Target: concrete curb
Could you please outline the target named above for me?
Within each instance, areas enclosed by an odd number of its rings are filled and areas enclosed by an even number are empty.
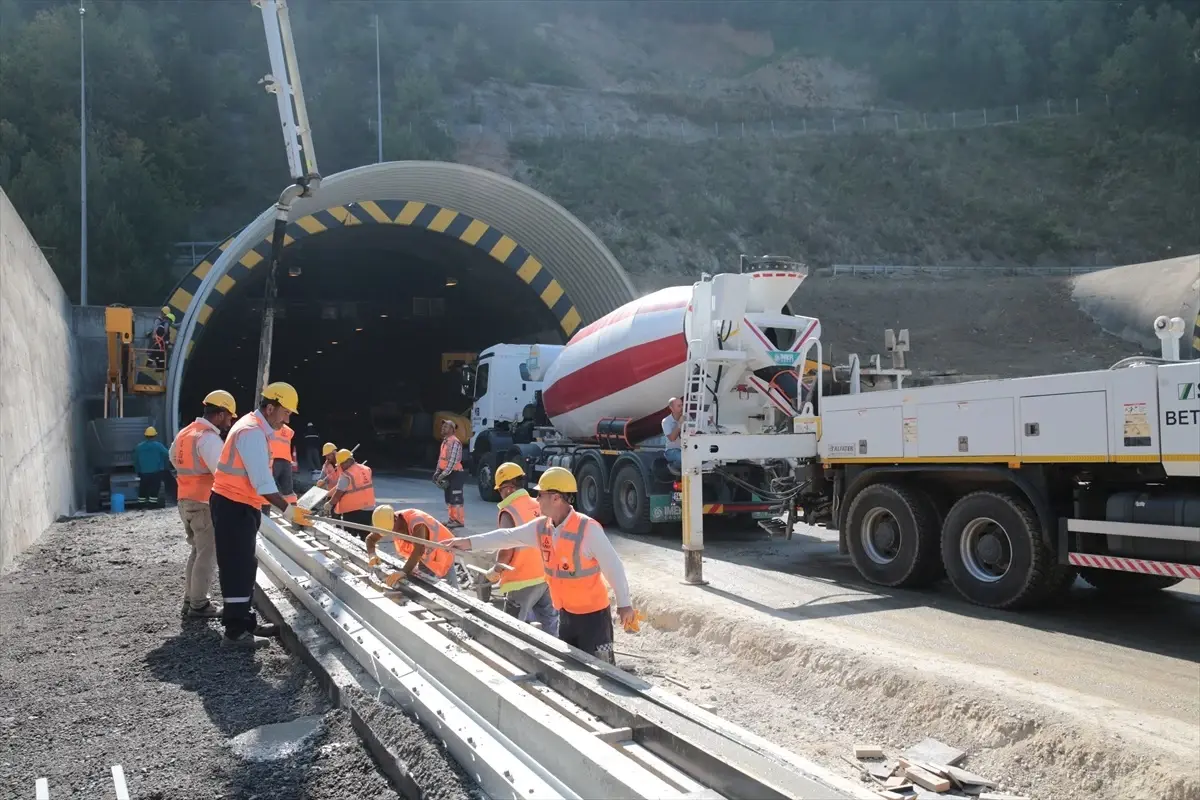
[[[283,588],[276,585],[268,574],[259,569],[255,594],[255,605],[266,619],[280,626],[282,645],[291,653],[301,658],[317,677],[333,704],[349,711],[351,726],[392,787],[404,800],[422,800],[427,794],[412,775],[405,763],[386,743],[380,732],[374,730],[370,722],[370,707],[376,705],[396,707],[384,693],[379,683],[345,652],[331,634]]]

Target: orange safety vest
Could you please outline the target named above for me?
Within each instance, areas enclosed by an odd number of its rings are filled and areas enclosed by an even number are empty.
[[[343,514],[361,510],[374,508],[376,502],[371,469],[361,464],[356,463],[342,471],[349,479],[350,486],[338,500],[334,509],[336,513]]]
[[[269,443],[272,431],[269,425],[261,421],[258,413],[249,413],[242,417],[234,424],[226,438],[213,482],[212,491],[230,500],[260,509],[266,502],[253,487],[242,459],[236,448],[236,444],[241,435],[255,427],[259,427]]]
[[[286,423],[278,430],[273,432],[268,438],[271,454],[272,461],[279,460],[285,460],[291,462],[292,440],[295,432]]]
[[[437,468],[439,472],[443,472],[449,469],[453,471],[462,471],[461,454],[452,467],[449,463],[449,455],[451,444],[451,439],[455,438],[453,434],[442,440],[440,448],[439,458]]]
[[[171,459],[176,469],[179,500],[190,500],[207,504],[214,480],[213,474],[204,464],[199,451],[199,441],[206,435],[220,436],[206,420],[197,419],[181,430],[177,435],[171,447]]]
[[[425,525],[430,532],[430,536],[433,541],[445,541],[456,537],[440,522],[426,513],[416,509],[406,509],[395,512],[395,517],[404,519],[411,535],[417,525]],[[454,562],[454,556],[452,552],[438,548],[426,547],[421,562],[432,572],[443,579],[450,571]],[[401,559],[407,560],[415,550],[416,544],[402,540],[394,540],[396,550]]]
[[[548,518],[539,535],[539,548],[552,601],[556,608],[571,614],[586,614],[609,608],[608,594],[598,563],[594,558],[584,557],[581,551],[584,533],[588,526],[600,524],[573,509],[556,533]]]
[[[510,565],[512,570],[501,570],[497,592],[503,594],[545,582],[545,572],[540,554],[537,548],[529,547],[520,547],[515,550]],[[523,489],[510,494],[505,500],[498,504],[498,525],[502,525],[504,513],[510,514],[516,526],[530,522],[541,515],[538,503]]]

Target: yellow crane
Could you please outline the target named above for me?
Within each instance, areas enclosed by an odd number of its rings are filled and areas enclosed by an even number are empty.
[[[105,308],[105,328],[108,358],[107,376],[104,391],[104,417],[124,417],[125,394],[149,395],[162,394],[165,390],[167,350],[134,347],[134,324],[133,309],[122,305],[112,305]]]

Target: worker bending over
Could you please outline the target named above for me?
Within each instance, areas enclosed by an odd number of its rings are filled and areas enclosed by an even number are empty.
[[[175,466],[178,483],[178,507],[190,549],[185,572],[185,589],[181,615],[194,618],[211,618],[219,616],[220,610],[211,602],[210,591],[216,568],[216,555],[213,525],[209,504],[215,474],[223,448],[222,435],[229,431],[236,416],[236,404],[232,394],[223,390],[214,390],[203,399],[202,415],[179,431],[169,450],[171,463]]]
[[[522,621],[539,623],[543,631],[552,636],[558,636],[559,616],[551,600],[541,556],[536,547],[518,547],[499,550],[496,565],[488,574],[488,580],[498,583],[497,593],[504,597],[504,611]],[[538,502],[531,497],[524,487],[526,475],[522,467],[516,463],[508,462],[497,467],[495,474],[495,488],[502,498],[498,506],[498,528],[510,529],[530,522],[542,515]],[[507,565],[511,569],[504,569],[499,565]]]
[[[321,476],[316,483],[317,487],[323,489],[331,489],[336,486],[340,476],[336,461],[337,448],[333,442],[326,442],[322,447],[321,451],[322,455]]]
[[[339,473],[336,487],[325,503],[341,520],[362,524],[370,524],[375,503],[372,469],[356,462],[350,450],[342,449],[337,451],[335,460]],[[364,534],[351,530],[351,532],[363,539]]]
[[[294,441],[294,431],[289,425],[285,424],[270,435],[269,439],[272,463],[272,471],[273,477],[280,492],[289,503],[294,503],[298,500],[294,490],[294,475],[293,466],[295,450]]]
[[[152,425],[144,429],[144,439],[133,450],[134,469],[139,479],[138,488],[138,500],[143,505],[155,504],[160,507],[165,506],[166,493],[165,484],[168,472],[169,456],[167,448],[156,439],[157,431]]]
[[[465,525],[464,495],[463,497],[464,475],[462,463],[462,444],[456,436],[457,423],[448,419],[442,422],[440,431],[442,439],[437,468],[433,481],[444,489],[444,496],[447,507],[448,518],[445,524],[447,528],[457,528]]]
[[[266,642],[256,637],[278,636],[278,625],[258,625],[251,602],[257,571],[256,542],[264,501],[284,512],[284,518],[296,525],[311,525],[310,512],[287,502],[279,491],[272,475],[269,442],[270,435],[288,421],[298,408],[298,393],[289,383],[274,382],[264,387],[258,411],[244,416],[233,425],[225,441],[216,470],[210,500],[220,586],[224,600],[222,620],[225,632],[221,644],[254,647]]]
[[[537,486],[539,511],[544,515],[510,529],[502,529],[449,541],[454,549],[484,551],[521,546],[538,548],[553,604],[560,612],[559,639],[608,663],[614,663],[612,618],[605,579],[615,592],[621,623],[627,627],[636,623],[629,587],[624,568],[600,524],[573,509],[572,502],[578,487],[571,471],[561,467],[551,467],[544,472]]]
[[[454,538],[451,531],[430,515],[417,509],[402,509],[396,512],[392,506],[384,504],[375,508],[369,524],[392,532],[438,542],[448,541]],[[454,553],[441,548],[428,547],[392,537],[391,541],[399,557],[406,560],[400,572],[393,572],[384,581],[391,586],[410,576],[419,564],[439,579],[445,580],[454,566]],[[365,538],[370,567],[377,565],[381,562],[376,554],[377,545],[386,538],[384,534],[373,532]]]

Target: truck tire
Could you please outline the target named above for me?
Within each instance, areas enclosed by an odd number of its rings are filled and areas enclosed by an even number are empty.
[[[479,493],[482,500],[489,502],[497,502],[501,499],[494,487],[494,477],[497,464],[497,456],[495,452],[488,452],[481,457],[476,475]]]
[[[990,608],[1014,609],[1032,606],[1046,599],[1065,579],[1064,571],[1058,569],[1052,552],[1043,541],[1037,514],[1023,499],[1007,492],[977,491],[958,499],[947,516],[942,531],[941,552],[947,576],[961,595],[972,603]]]
[[[1184,579],[1170,576],[1143,574],[1087,567],[1081,567],[1079,573],[1089,585],[1102,592],[1116,594],[1147,594],[1168,588],[1177,584]]]
[[[649,496],[642,472],[636,464],[626,463],[619,468],[614,476],[610,498],[616,523],[621,530],[634,535],[645,535],[652,531]]]
[[[578,487],[575,507],[582,513],[594,519],[602,525],[609,525],[614,521],[613,510],[613,498],[605,482],[601,466],[593,460],[588,460],[581,465],[575,474]]]
[[[929,500],[921,493],[898,484],[878,483],[866,487],[854,497],[846,516],[847,542],[851,558],[859,573],[871,583],[892,587],[919,587],[931,585],[941,577],[936,514]]]

